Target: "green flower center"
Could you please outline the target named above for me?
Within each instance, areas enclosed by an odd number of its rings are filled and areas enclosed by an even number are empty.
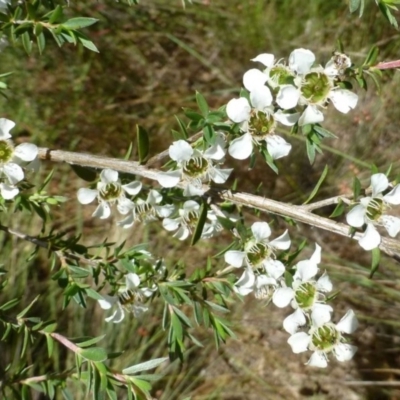
[[[246,255],[248,263],[253,267],[257,267],[266,259],[271,257],[272,253],[271,249],[266,245],[262,243],[255,243],[246,251]]]
[[[107,201],[112,201],[117,199],[121,196],[122,190],[121,184],[118,182],[110,182],[105,185],[99,192],[99,196],[102,200]]]
[[[196,228],[199,216],[197,211],[188,211],[184,217],[185,222],[188,228],[191,229],[191,230]]]
[[[142,222],[147,222],[157,220],[155,208],[150,204],[146,202],[141,204],[136,204],[135,209],[135,220]]]
[[[14,147],[11,141],[4,140],[0,140],[0,163],[6,164],[7,163],[12,159],[14,152]]]
[[[366,215],[369,220],[374,221],[378,220],[381,217],[385,210],[384,201],[380,198],[372,198],[368,204],[366,212]]]
[[[305,282],[300,285],[296,290],[295,295],[295,299],[297,303],[301,309],[306,310],[313,306],[317,292],[317,291],[313,283],[309,282]]]
[[[209,167],[209,163],[205,158],[201,157],[193,157],[183,165],[183,172],[187,175],[192,178],[196,178],[200,177],[206,173]]]
[[[301,92],[303,96],[309,103],[314,104],[320,104],[326,101],[330,92],[332,88],[332,84],[330,79],[326,74],[318,72],[312,72],[305,75],[301,88]]]
[[[278,85],[293,84],[294,82],[294,77],[293,75],[288,68],[283,65],[275,65],[270,69],[269,74],[271,80]]]
[[[324,351],[326,352],[331,350],[340,340],[340,333],[336,330],[334,326],[330,324],[326,324],[318,328],[312,335],[311,341],[317,350]]]
[[[249,131],[256,140],[257,138],[261,139],[271,133],[275,131],[276,122],[272,114],[259,111],[252,111],[249,122]]]

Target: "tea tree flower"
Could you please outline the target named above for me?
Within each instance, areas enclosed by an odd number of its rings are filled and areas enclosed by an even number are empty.
[[[3,182],[1,185],[1,193],[4,199],[12,199],[18,194],[19,190],[15,185],[24,179],[24,172],[22,167],[28,163],[33,161],[37,158],[38,150],[36,145],[29,143],[23,143],[15,147],[11,139],[10,131],[16,124],[12,121],[1,117],[0,122],[0,175],[4,175],[7,179],[8,183]]]
[[[278,121],[284,125],[289,126],[294,125],[298,118],[298,114],[285,114],[280,111],[275,113],[271,106],[272,102],[272,96],[268,87],[264,86],[260,86],[253,89],[250,93],[251,106],[246,98],[232,99],[228,102],[226,110],[228,117],[234,122],[240,124],[240,130],[245,133],[238,138],[234,139],[230,144],[228,152],[234,158],[242,160],[248,158],[253,151],[254,145],[261,145],[265,142],[268,152],[274,160],[287,156],[291,149],[291,145],[281,137],[275,134],[275,129]]]
[[[118,172],[110,169],[104,169],[100,175],[100,180],[97,184],[97,188],[93,189],[83,188],[79,189],[77,194],[78,200],[81,204],[90,204],[96,197],[99,204],[92,216],[104,219],[108,218],[111,213],[110,205],[117,203],[117,209],[123,215],[128,213],[133,207],[132,201],[125,196],[128,194],[134,196],[140,192],[142,185],[139,181],[135,181],[125,185],[122,185],[118,178]]]
[[[116,308],[112,315],[104,319],[108,322],[119,323],[125,318],[125,312],[131,312],[136,317],[138,317],[149,309],[143,303],[144,299],[151,296],[154,292],[154,289],[144,288],[140,288],[140,277],[134,273],[130,273],[125,276],[126,282],[126,287],[118,292],[116,296],[102,295],[103,299],[98,300],[100,307],[105,310],[108,310],[112,308]]]
[[[326,368],[328,363],[328,354],[333,353],[337,360],[341,362],[350,360],[354,355],[357,350],[357,346],[349,345],[343,335],[344,333],[351,334],[358,328],[358,321],[353,311],[349,310],[343,318],[336,324],[330,322],[331,316],[329,312],[321,311],[312,313],[312,326],[308,333],[302,332],[295,333],[287,340],[294,353],[300,353],[309,350],[314,351],[307,364],[308,365],[322,368]]]
[[[132,227],[136,221],[137,222],[146,223],[157,220],[159,218],[164,218],[169,217],[173,212],[176,206],[172,205],[161,205],[163,197],[158,191],[151,189],[149,192],[146,200],[141,199],[137,199],[132,205],[132,209],[128,212],[128,216],[123,220],[118,222],[117,225],[121,226],[126,229]]]
[[[215,144],[204,151],[192,148],[189,143],[184,140],[180,140],[173,142],[169,149],[169,154],[172,160],[176,161],[178,168],[164,173],[160,173],[158,181],[161,186],[168,188],[176,187],[180,181],[184,184],[184,196],[194,196],[203,194],[202,183],[205,182],[209,184],[210,180],[218,184],[225,183],[233,169],[221,169],[218,164],[222,161],[225,156],[225,140],[223,134],[217,133]]]
[[[381,240],[381,236],[374,226],[384,226],[390,236],[394,237],[400,232],[400,218],[385,214],[390,209],[391,205],[400,205],[400,185],[396,185],[391,191],[384,195],[383,194],[389,187],[389,181],[385,174],[378,173],[371,176],[371,187],[372,191],[371,196],[361,198],[359,203],[346,215],[347,224],[356,228],[360,228],[365,224],[368,226],[359,241],[360,246],[366,250],[371,250],[379,246]]]
[[[272,232],[267,222],[256,222],[251,226],[252,237],[245,242],[243,250],[230,250],[225,253],[224,257],[226,262],[235,268],[239,268],[245,265],[252,269],[256,269],[261,268],[268,272],[269,276],[275,276],[274,270],[284,271],[284,267],[282,263],[275,259],[275,250],[287,250],[290,246],[291,243],[287,230],[279,237],[271,241],[268,240]]]
[[[317,281],[315,277],[318,272],[318,265],[321,260],[321,250],[320,246],[316,245],[316,249],[310,259],[300,261],[296,266],[296,271],[293,277],[292,287],[283,287],[279,288],[274,292],[273,299],[273,303],[278,307],[285,307],[290,304],[296,311],[285,319],[283,325],[285,330],[290,333],[296,332],[299,326],[305,325],[306,321],[304,314],[317,308],[326,310],[331,313],[332,307],[324,303],[325,301],[325,293],[332,291],[332,284],[327,274],[323,274]]]

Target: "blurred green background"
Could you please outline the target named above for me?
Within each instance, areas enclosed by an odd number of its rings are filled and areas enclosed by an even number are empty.
[[[182,107],[195,107],[195,90],[200,91],[216,109],[239,93],[243,72],[255,65],[249,60],[262,52],[274,53],[277,58],[287,58],[293,49],[303,47],[312,50],[322,65],[329,59],[339,37],[355,65],[362,61],[373,44],[380,48],[380,61],[399,59],[400,35],[383,18],[373,0],[369,1],[362,19],[348,13],[347,1],[303,0],[211,0],[195,1],[184,9],[179,0],[141,0],[140,5],[131,7],[112,1],[71,2],[71,15],[87,15],[100,21],[86,31],[100,50],[99,55],[74,46],[56,47],[50,40],[43,57],[35,53],[28,57],[21,48],[7,48],[1,55],[1,72],[15,71],[8,81],[10,88],[8,100],[1,100],[2,116],[17,122],[13,132],[16,142],[30,140],[40,146],[121,157],[135,138],[135,125],[140,124],[149,130],[152,154],[167,148],[172,140],[170,130],[176,128],[175,114],[182,115]],[[239,337],[217,351],[210,332],[196,331],[205,348],[191,348],[183,365],[173,364],[165,379],[155,384],[154,397],[162,400],[191,398],[195,400],[212,399],[236,400],[243,399],[399,399],[400,326],[400,265],[386,257],[372,281],[368,278],[370,259],[357,245],[339,237],[298,225],[289,231],[295,243],[308,238],[310,255],[316,241],[324,248],[322,268],[327,270],[340,293],[334,303],[336,321],[351,307],[362,322],[353,339],[360,348],[354,360],[343,365],[333,360],[325,371],[304,367],[308,355],[293,355],[286,341],[288,336],[282,329],[282,320],[289,312],[264,305],[249,296],[243,304],[234,304],[230,319]],[[291,154],[279,162],[279,177],[260,161],[250,172],[246,163],[228,160],[234,166],[239,190],[253,192],[262,181],[261,195],[298,204],[311,192],[326,163],[331,169],[319,194],[321,198],[350,192],[353,175],[358,175],[367,186],[370,173],[364,163],[375,163],[383,173],[391,162],[395,173],[399,173],[399,124],[400,82],[398,71],[387,71],[384,76],[379,94],[371,81],[368,92],[358,90],[360,98],[357,109],[345,116],[329,109],[324,126],[336,134],[339,139],[327,141],[325,151],[310,167],[303,142],[293,137],[285,137],[294,145]],[[62,290],[53,282],[46,252],[39,251],[38,256],[25,263],[34,246],[1,234],[0,247],[2,263],[9,272],[10,285],[0,295],[0,304],[16,296],[22,297],[21,310],[39,293],[41,297],[31,313],[46,319],[57,318],[59,332],[69,337],[108,334],[101,344],[111,351],[125,350],[123,356],[115,360],[113,366],[117,369],[166,354],[166,337],[161,330],[162,306],[155,304],[142,320],[127,318],[121,325],[106,325],[103,311],[93,301],[83,310],[73,303],[61,314]],[[85,185],[67,166],[45,165],[57,171],[49,189],[51,193],[69,196],[70,200],[55,211],[52,226],[71,234],[83,233],[83,242],[88,245],[106,239],[120,243],[128,236],[131,243],[149,242],[153,253],[169,257],[172,264],[181,258],[199,267],[231,238],[223,237],[192,248],[172,239],[156,225],[137,226],[128,232],[116,229],[114,220],[96,221],[90,217],[93,207],[81,208],[76,200],[76,190]],[[44,342],[37,341],[30,352],[33,374],[39,375],[73,365],[73,355],[60,348],[48,360]],[[40,222],[16,213],[1,222],[33,236],[40,233]],[[15,356],[0,342],[1,369]],[[84,398],[82,388],[71,386],[77,399]],[[321,215],[330,215],[330,209],[321,211]],[[269,216],[261,215],[261,219],[271,221]],[[249,213],[248,223],[256,218]],[[283,229],[283,221],[275,224]]]

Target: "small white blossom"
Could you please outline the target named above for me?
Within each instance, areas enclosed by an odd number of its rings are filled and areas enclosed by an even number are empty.
[[[282,308],[290,304],[296,311],[285,319],[283,323],[284,329],[290,333],[295,333],[299,327],[306,323],[306,319],[304,314],[317,309],[324,309],[330,312],[333,311],[331,306],[324,304],[325,298],[325,293],[332,291],[332,284],[327,274],[323,274],[318,280],[314,279],[318,272],[318,265],[321,260],[321,250],[320,246],[316,245],[316,249],[310,259],[300,261],[296,266],[296,271],[293,277],[292,287],[285,287],[277,288],[273,296],[273,303],[278,307]]]
[[[110,169],[104,169],[100,175],[100,180],[97,184],[97,188],[93,189],[83,188],[79,189],[77,194],[78,200],[81,204],[88,204],[97,198],[99,205],[91,216],[103,219],[109,218],[111,211],[110,205],[113,205],[116,201],[118,211],[125,216],[133,207],[132,201],[125,196],[128,194],[134,196],[138,194],[142,188],[142,184],[138,180],[125,185],[122,185],[118,178],[118,172]]]
[[[357,329],[358,325],[357,319],[353,311],[350,309],[337,325],[329,321],[331,318],[330,312],[323,310],[315,310],[312,314],[312,326],[308,333],[302,332],[295,333],[287,340],[293,352],[297,354],[309,350],[314,351],[307,364],[308,365],[322,368],[326,368],[328,363],[328,354],[333,353],[337,360],[341,362],[350,360],[354,355],[358,347],[346,343],[343,333],[351,334]]]
[[[371,196],[363,197],[360,201],[346,216],[347,223],[352,227],[359,228],[366,224],[368,224],[364,234],[359,241],[360,246],[366,250],[371,250],[379,246],[381,240],[381,236],[374,226],[384,226],[390,236],[395,237],[400,231],[400,218],[385,214],[391,205],[400,205],[400,184],[396,185],[390,192],[385,195],[382,193],[389,188],[389,181],[385,174],[378,173],[371,176],[371,185],[372,191]]]
[[[238,250],[230,250],[225,253],[224,257],[226,262],[237,269],[245,265],[250,268],[254,269],[263,268],[271,277],[276,276],[276,271],[284,273],[285,267],[280,261],[275,260],[275,250],[287,250],[290,246],[291,243],[287,230],[279,237],[269,242],[269,238],[272,232],[267,222],[256,222],[251,226],[252,236],[244,245],[244,249],[240,251]]]
[[[16,124],[12,121],[4,118],[0,118],[0,175],[5,175],[9,183],[2,182],[0,188],[2,197],[6,199],[12,199],[18,194],[19,190],[15,185],[24,179],[24,171],[22,167],[38,158],[38,150],[36,145],[29,143],[23,143],[15,147],[11,139],[10,131]]]
[[[160,173],[158,181],[161,186],[168,188],[176,187],[180,181],[184,184],[184,196],[196,196],[205,194],[202,185],[205,182],[209,184],[210,180],[218,184],[225,183],[233,169],[221,169],[218,164],[224,159],[226,151],[225,148],[226,144],[223,134],[217,133],[215,144],[204,151],[192,148],[189,143],[184,140],[175,141],[169,148],[169,154],[172,160],[176,161],[178,168],[164,173]]]
[[[344,74],[346,70],[350,67],[352,63],[350,58],[345,54],[337,52],[334,53],[334,54],[328,62],[325,67],[324,72],[329,75],[332,76],[339,76]]]
[[[147,223],[153,221],[157,220],[159,218],[164,218],[168,217],[172,214],[175,209],[174,205],[159,205],[162,201],[162,195],[158,191],[151,189],[148,195],[146,200],[138,199],[132,204],[132,208],[129,212],[127,217],[123,220],[118,222],[117,225],[121,226],[125,229],[129,228],[133,226],[135,222]]]
[[[116,308],[112,315],[104,319],[108,322],[119,323],[125,318],[125,312],[131,312],[136,317],[138,317],[149,309],[143,303],[144,297],[149,297],[154,293],[155,289],[144,288],[140,288],[140,277],[136,274],[130,273],[125,276],[126,282],[126,287],[119,291],[117,296],[102,295],[103,299],[98,300],[100,307],[105,310],[108,310],[114,307]]]

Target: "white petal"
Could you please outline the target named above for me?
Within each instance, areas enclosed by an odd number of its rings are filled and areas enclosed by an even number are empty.
[[[184,187],[183,195],[186,197],[198,196],[202,196],[204,193],[203,187],[191,184],[187,184],[185,188]]]
[[[225,156],[226,152],[225,147],[226,149],[226,143],[224,134],[216,133],[216,141],[214,145],[207,149],[204,153],[204,157],[215,160],[222,160]]]
[[[122,307],[118,307],[116,311],[109,317],[105,319],[108,322],[118,323],[122,322],[125,316],[125,313]]]
[[[20,181],[24,178],[24,173],[22,169],[18,164],[12,163],[8,163],[3,166],[3,171],[4,173],[7,177],[10,183],[14,185]]]
[[[243,97],[237,99],[231,99],[228,103],[226,107],[226,112],[229,119],[236,123],[240,123],[249,119],[250,115],[251,107],[247,99]]]
[[[11,138],[12,137],[9,131],[15,127],[15,123],[12,121],[5,118],[0,118],[0,140],[7,139]]]
[[[286,250],[290,248],[291,242],[288,230],[286,230],[282,235],[270,242],[270,245],[275,248],[281,250]]]
[[[236,283],[234,287],[235,292],[239,293],[239,294],[244,296],[252,292],[254,288],[255,280],[255,276],[252,270],[246,268],[242,275]]]
[[[278,110],[274,115],[275,120],[286,126],[292,126],[299,120],[300,114],[301,113],[286,113],[282,110]]]
[[[224,255],[225,262],[234,267],[239,268],[243,265],[244,260],[246,253],[242,251],[230,250],[231,251],[227,251]]]
[[[166,172],[160,172],[157,176],[157,180],[158,182],[162,187],[169,188],[177,186],[181,178],[182,172],[182,170],[178,169],[179,170],[175,170]]]
[[[347,333],[350,334],[354,332],[357,329],[358,325],[358,321],[356,316],[353,310],[349,309],[347,312],[335,327],[341,332]]]
[[[128,289],[135,289],[139,287],[140,283],[140,279],[138,275],[134,273],[128,273],[125,277],[127,290]]]
[[[376,173],[378,174],[373,174],[371,177],[372,197],[376,197],[379,194],[387,189],[389,185],[389,181],[386,175],[382,173]]]
[[[117,208],[119,212],[123,215],[125,215],[129,212],[133,210],[135,206],[133,202],[129,199],[125,197],[120,197],[118,200],[117,204]]]
[[[295,293],[294,292],[292,288],[288,287],[284,287],[282,288],[278,288],[274,293],[272,301],[277,307],[282,308],[286,307],[290,303],[293,298]]]
[[[300,96],[300,91],[295,86],[291,85],[282,85],[277,95],[276,100],[277,104],[283,109],[286,110],[294,108],[298,103]]]
[[[333,287],[332,283],[329,277],[325,272],[318,280],[316,286],[318,291],[325,292],[325,293],[328,292],[332,291]]]
[[[183,205],[183,214],[186,215],[189,213],[194,211],[195,212],[200,210],[200,206],[196,201],[192,200],[187,200]]]
[[[317,264],[309,260],[303,260],[298,262],[296,266],[297,268],[295,273],[293,277],[294,277],[295,280],[299,280],[303,282],[306,282],[312,279],[318,272],[318,268]]]
[[[296,333],[299,328],[300,327],[306,324],[306,319],[304,313],[300,310],[302,309],[297,309],[296,311],[287,317],[285,319],[283,322],[283,326],[286,331],[292,335]]]
[[[323,113],[319,110],[318,110],[316,106],[310,105],[304,110],[304,111],[299,120],[299,125],[301,126],[309,124],[318,123],[323,121],[324,117]]]
[[[103,299],[99,299],[98,301],[101,308],[105,310],[107,310],[111,308],[118,300],[118,297],[116,296],[102,295]]]
[[[36,145],[29,143],[22,143],[15,148],[14,156],[23,161],[28,161],[26,162],[32,161],[37,157],[38,153],[38,149]]]
[[[321,261],[321,248],[316,242],[316,247],[314,252],[310,259],[310,261],[316,264],[319,264]]]
[[[390,204],[397,205],[399,205],[400,203],[400,185],[396,185],[390,192],[383,197],[384,201],[385,201]]]
[[[117,226],[121,226],[123,229],[127,229],[133,226],[135,222],[134,215],[133,217],[133,213],[130,213],[126,218],[122,220],[117,222]]]
[[[301,48],[295,50],[290,54],[289,59],[289,67],[293,70],[299,74],[304,74],[308,72],[312,66],[315,61],[315,55],[311,51],[306,49]]]
[[[244,74],[243,78],[243,82],[244,86],[247,90],[251,92],[257,88],[264,85],[268,78],[266,74],[265,74],[261,71],[257,69],[250,69]]]
[[[307,365],[322,368],[326,368],[328,364],[327,361],[326,355],[324,353],[320,352],[314,352],[307,363],[305,364]]]
[[[250,93],[250,100],[253,107],[259,110],[263,110],[268,107],[272,104],[273,98],[270,89],[266,86],[261,86],[253,89]]]
[[[215,168],[210,169],[209,174],[211,178],[215,183],[220,184],[225,183],[228,178],[233,170],[233,168],[227,169],[221,169],[217,167],[213,167]]]
[[[263,53],[252,59],[251,60],[251,61],[263,63],[262,64],[267,67],[272,67],[274,63],[274,60],[275,58],[273,54]]]
[[[288,343],[291,347],[293,352],[296,354],[307,351],[310,343],[310,336],[306,334],[308,333],[303,332],[299,332],[294,334],[288,339]]]
[[[353,358],[353,357],[357,350],[357,347],[352,345],[343,343],[339,343],[334,349],[334,353],[338,361],[343,362],[348,361]]]
[[[173,143],[169,148],[169,154],[170,158],[177,162],[188,161],[192,156],[194,151],[193,150],[189,143],[184,140],[180,140],[173,142]]]
[[[0,192],[2,197],[6,200],[10,200],[14,198],[19,193],[19,189],[17,187],[4,183],[0,183]]]
[[[285,271],[285,267],[283,263],[281,261],[277,260],[267,259],[263,264],[268,275],[275,279],[278,279],[283,275]]]
[[[359,243],[360,245],[363,249],[368,251],[378,247],[381,241],[381,237],[379,233],[376,229],[372,224],[367,224],[367,228],[363,236],[359,239]]]
[[[101,201],[98,206],[92,215],[93,217],[97,217],[101,219],[105,219],[109,217],[111,213],[110,207],[108,203]]]
[[[84,188],[80,188],[77,193],[77,195],[78,201],[82,204],[88,204],[90,203],[97,197],[98,191],[93,189]]]
[[[228,151],[229,153],[233,158],[241,160],[246,159],[250,156],[253,150],[253,144],[251,134],[247,133],[242,136],[238,138],[233,140],[230,144]]]
[[[114,170],[110,169],[103,169],[100,175],[101,181],[101,182],[106,184],[108,183],[117,182],[118,180],[118,172]]]
[[[135,181],[125,185],[122,185],[123,190],[128,193],[128,194],[133,196],[138,194],[140,191],[142,187],[142,186],[141,182]]]
[[[387,231],[391,237],[395,237],[400,231],[400,219],[396,217],[392,216],[383,215],[380,219],[380,220]]]
[[[258,275],[256,278],[255,286],[258,288],[260,288],[264,286],[276,286],[277,284],[276,280],[275,279],[263,274],[262,275]]]
[[[277,135],[268,135],[266,139],[267,147],[268,152],[274,160],[279,159],[286,156],[290,153],[292,147],[291,144],[287,143],[283,138]]]
[[[163,227],[168,231],[173,231],[177,230],[180,225],[181,222],[180,219],[177,219],[165,218],[162,222]]]
[[[173,205],[165,205],[161,206],[154,206],[155,209],[157,213],[160,218],[165,218],[170,216],[175,210],[175,206]]]
[[[262,242],[266,239],[268,239],[271,234],[271,230],[267,222],[256,222],[252,224],[251,229],[252,233],[254,237],[258,242]]]
[[[330,92],[329,97],[335,107],[338,111],[346,114],[352,109],[356,107],[358,100],[357,94],[345,89],[335,89]]]
[[[311,317],[313,326],[317,327],[321,327],[323,325],[327,323],[331,320],[331,313],[334,309],[332,307],[326,304],[320,304],[316,303],[312,311]]]
[[[179,240],[183,241],[184,240],[188,237],[190,233],[189,229],[185,226],[181,225],[183,226],[180,226],[178,230],[177,230],[173,236],[173,237],[178,239]]]
[[[357,205],[349,211],[346,216],[346,220],[347,222],[350,226],[358,228],[363,226],[365,222],[366,209],[363,205],[359,204],[360,205]]]

